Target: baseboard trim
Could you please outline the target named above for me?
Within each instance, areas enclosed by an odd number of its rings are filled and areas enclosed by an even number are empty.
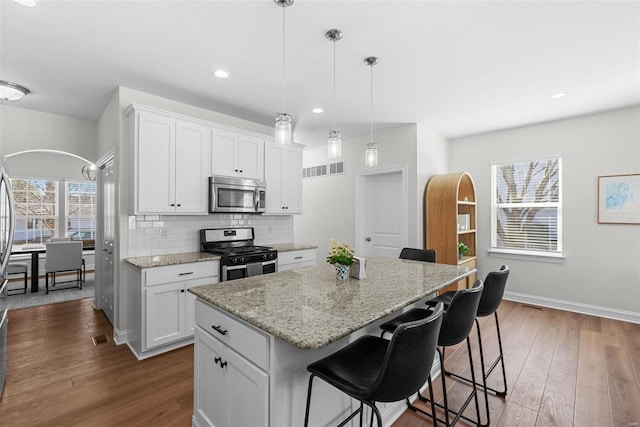
[[[605,318],[640,324],[640,313],[638,313],[622,310],[617,310],[604,307],[596,306],[549,298],[513,292],[504,292],[504,299],[512,301],[556,309],[595,316]]]
[[[121,345],[127,343],[127,331],[121,331],[114,327],[113,330],[113,337],[114,341],[117,345]]]

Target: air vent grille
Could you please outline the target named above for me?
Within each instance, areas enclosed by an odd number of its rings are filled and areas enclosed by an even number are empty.
[[[344,161],[332,163],[303,168],[303,178],[316,178],[325,176],[345,174],[345,170]]]

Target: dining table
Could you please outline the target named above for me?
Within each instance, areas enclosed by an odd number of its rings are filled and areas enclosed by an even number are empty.
[[[42,253],[46,253],[46,245],[24,245],[19,247],[14,246],[11,250],[11,255],[31,254],[31,293],[37,293],[39,290],[39,255]]]
[[[11,250],[11,255],[18,255],[31,254],[31,293],[37,293],[39,290],[39,255],[42,253],[46,253],[46,245],[42,244],[43,245],[32,245],[14,246]],[[94,250],[94,246],[83,246],[83,251]]]

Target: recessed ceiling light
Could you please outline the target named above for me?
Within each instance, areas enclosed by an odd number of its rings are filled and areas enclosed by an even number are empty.
[[[31,92],[28,89],[22,86],[8,81],[0,80],[0,99],[8,101],[17,101],[23,98],[27,94]]]
[[[33,7],[37,6],[37,1],[35,0],[13,0],[17,3],[24,6],[29,7]]]
[[[228,72],[227,72],[223,70],[216,70],[214,73],[215,76],[221,79],[227,79],[229,76]]]
[[[323,109],[319,107],[317,107],[313,109],[312,112],[316,114],[320,114],[323,113]]]
[[[557,93],[550,96],[550,99],[555,100],[555,99],[559,99],[563,98],[567,96],[567,93],[561,92],[562,93]]]

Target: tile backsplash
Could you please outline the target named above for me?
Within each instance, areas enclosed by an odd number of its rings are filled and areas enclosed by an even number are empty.
[[[293,242],[293,216],[246,215],[242,214],[211,214],[206,216],[147,215],[129,216],[128,245],[128,257],[163,255],[177,253],[195,252],[199,251],[199,230],[206,228],[245,227],[254,227],[255,233],[255,244],[264,245]]]

